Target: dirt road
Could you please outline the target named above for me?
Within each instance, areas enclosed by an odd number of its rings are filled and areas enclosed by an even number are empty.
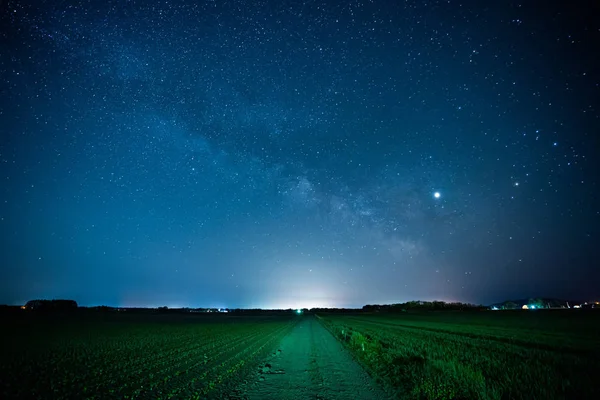
[[[383,399],[387,398],[368,375],[354,360],[338,341],[312,316],[305,316],[287,336],[283,338],[277,350],[262,364],[260,369],[244,390],[243,398],[250,400],[302,400],[306,399],[341,400],[357,399],[366,400]]]

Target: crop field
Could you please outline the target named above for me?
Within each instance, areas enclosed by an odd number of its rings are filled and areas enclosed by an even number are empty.
[[[78,399],[158,399],[183,398],[187,399],[218,398],[222,392],[229,391],[228,386],[269,352],[293,327],[297,321],[294,317],[237,316],[122,315],[109,314],[75,318],[67,316],[6,318],[2,325],[0,349],[0,398]]]
[[[49,315],[24,312],[4,316],[0,337],[0,399],[192,399],[299,400],[308,398],[339,399],[499,400],[510,399],[600,399],[600,314],[594,310],[538,310],[531,311],[433,312],[392,314],[376,313],[297,315],[292,314],[243,316],[219,315],[107,313],[80,313],[76,315]]]
[[[352,352],[355,357],[395,398],[402,399],[600,399],[600,313],[593,310],[550,310],[518,311],[458,312],[342,315],[321,314],[318,320]]]

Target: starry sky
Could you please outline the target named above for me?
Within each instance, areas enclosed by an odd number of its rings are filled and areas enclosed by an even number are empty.
[[[360,307],[365,304],[437,299],[487,304],[512,298],[553,297],[591,300],[600,297],[599,238],[600,62],[593,59],[600,37],[598,3],[592,2],[488,1],[322,1],[318,0],[12,1],[0,1],[0,303],[21,304],[33,298],[70,298],[82,305],[228,307]]]

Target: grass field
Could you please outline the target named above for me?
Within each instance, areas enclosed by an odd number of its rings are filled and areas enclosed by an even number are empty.
[[[296,317],[246,317],[212,316],[94,314],[82,316],[46,316],[32,315],[3,317],[0,348],[0,399],[22,398],[59,399],[160,399],[183,398],[187,399],[220,398],[222,393],[230,391],[229,384],[242,375],[275,346],[297,322]]]
[[[272,390],[278,381],[279,391],[271,393],[273,399],[293,398],[292,389],[301,394],[311,393],[322,399],[338,398],[344,387],[349,400],[358,392],[353,378],[343,371],[355,371],[342,356],[336,342],[308,315],[253,316],[166,314],[83,313],[59,316],[38,314],[25,311],[4,316],[0,336],[0,399],[227,399],[246,399],[245,394],[264,393],[243,386],[267,377],[264,389]],[[527,399],[600,399],[600,313],[595,310],[538,310],[531,311],[438,312],[389,314],[318,314],[317,320],[343,344],[393,399]],[[272,375],[253,376],[270,356],[279,361],[266,368]],[[314,382],[307,379],[306,370],[321,378]]]
[[[362,364],[395,398],[403,399],[600,399],[600,312],[577,310],[538,310],[527,311],[445,312],[355,315],[320,314],[319,319],[331,333],[341,340]]]

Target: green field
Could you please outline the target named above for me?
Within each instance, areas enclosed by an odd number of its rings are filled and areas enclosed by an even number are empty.
[[[246,399],[251,390],[245,383],[259,382],[266,376],[271,383],[280,378],[278,392],[271,393],[273,399],[300,398],[287,396],[290,384],[308,388],[303,393],[317,393],[323,400],[345,388],[347,398],[353,378],[339,372],[352,370],[324,331],[309,313],[302,315],[289,314],[252,316],[131,313],[78,313],[66,315],[32,313],[25,311],[5,315],[0,333],[0,398],[5,399]],[[434,312],[389,314],[319,314],[316,319],[335,336],[393,399],[600,399],[600,313],[595,310],[539,310],[531,311]],[[267,358],[278,356],[285,375],[255,375]],[[307,369],[320,378],[313,382],[306,378]],[[285,336],[288,344],[283,353],[278,349]]]
[[[398,399],[600,399],[600,313],[595,310],[539,310],[525,311],[445,312],[354,315],[321,314],[320,319],[330,332],[340,339],[370,373]]]
[[[298,320],[294,317],[242,316],[131,315],[99,314],[68,316],[30,315],[4,317],[0,348],[0,399],[22,398],[59,399],[120,399],[221,398],[221,393],[228,393],[237,377],[245,374],[285,336]]]

